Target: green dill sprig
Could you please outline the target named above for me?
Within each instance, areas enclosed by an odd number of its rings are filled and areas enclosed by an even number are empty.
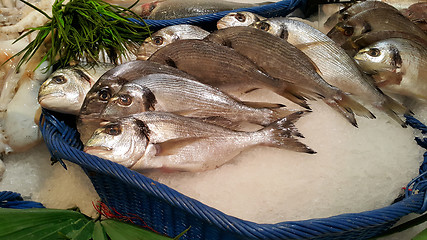
[[[96,62],[98,60],[101,53],[105,52],[111,61],[116,63],[118,58],[127,52],[127,48],[138,46],[149,34],[149,26],[135,23],[130,19],[134,19],[144,23],[143,19],[133,12],[128,8],[112,5],[100,0],[71,0],[64,5],[64,0],[56,0],[52,6],[52,17],[28,2],[21,0],[23,2],[46,16],[50,20],[44,25],[36,28],[32,28],[15,41],[16,42],[34,32],[38,31],[37,35],[34,40],[27,45],[23,50],[12,56],[12,58],[17,56],[23,54],[17,66],[17,70],[25,63],[29,61],[43,44],[49,46],[47,51],[37,68],[45,61],[49,61],[49,66],[64,67],[74,60],[85,59]]]

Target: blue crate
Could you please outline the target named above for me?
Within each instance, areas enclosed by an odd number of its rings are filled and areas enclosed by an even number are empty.
[[[43,110],[40,126],[44,139],[54,159],[65,159],[81,166],[91,180],[103,202],[120,213],[133,218],[137,216],[141,219],[138,223],[142,225],[146,224],[158,232],[170,236],[175,236],[191,226],[191,229],[181,238],[194,240],[261,239],[269,240],[285,239],[365,239],[373,237],[387,230],[392,226],[402,217],[410,213],[423,213],[427,208],[425,191],[427,187],[424,170],[427,166],[427,152],[424,156],[424,162],[420,169],[420,175],[408,184],[405,197],[401,200],[387,207],[371,211],[338,215],[333,217],[298,221],[287,221],[274,224],[259,224],[230,216],[203,204],[141,174],[116,163],[83,152],[78,132],[47,110]],[[410,126],[420,129],[426,133],[427,128],[413,117],[407,116],[407,121]],[[419,144],[427,148],[426,139],[417,139]]]
[[[168,26],[182,24],[186,24],[197,25],[202,26],[207,29],[215,29],[217,21],[226,15],[231,12],[242,11],[248,11],[266,17],[272,17],[285,16],[293,11],[298,8],[303,8],[306,4],[307,0],[285,0],[278,2],[250,8],[243,8],[230,11],[226,11],[194,17],[174,19],[168,20],[154,20],[146,19],[144,20],[147,25],[149,25],[152,30],[157,30]],[[146,25],[134,19],[132,20],[140,25]]]

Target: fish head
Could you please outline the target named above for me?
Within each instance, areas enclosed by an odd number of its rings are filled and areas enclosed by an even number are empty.
[[[139,8],[137,12],[139,13],[140,17],[145,18],[149,17],[149,16],[157,6],[158,5],[160,1],[154,1],[152,2],[143,4],[138,7]]]
[[[286,25],[282,24],[281,25],[279,21],[271,20],[260,20],[262,21],[258,21],[250,26],[268,32],[273,35],[281,38],[286,40],[288,37],[288,33]]]
[[[217,22],[217,28],[220,29],[236,26],[248,26],[256,22],[262,20],[263,20],[267,19],[261,16],[250,12],[243,11],[241,12],[232,12],[228,14],[222,18]]]
[[[95,131],[85,145],[84,150],[85,152],[102,158],[107,159],[125,166],[129,168],[133,166],[144,154],[149,141],[149,128],[141,121],[131,117],[127,118],[124,118],[106,123],[101,127],[95,130]]]
[[[151,35],[151,37],[146,38],[144,42],[143,42],[138,50],[137,57],[138,60],[146,60],[159,49],[171,43],[180,39],[178,33],[173,31],[169,29],[162,29]]]
[[[341,46],[342,45],[347,41],[355,38],[372,31],[372,28],[368,21],[360,20],[357,18],[351,18],[347,21],[341,22],[337,24],[328,32],[327,36],[334,40],[337,44]]]
[[[151,111],[155,110],[154,106],[156,102],[155,96],[154,95],[149,88],[136,84],[125,84],[108,102],[107,106],[106,106],[101,115],[101,117],[127,116],[136,113]]]
[[[324,26],[328,28],[333,28],[337,23],[342,22],[347,20],[352,16],[351,12],[346,9],[348,8],[345,8],[333,14],[325,21]]]
[[[47,80],[42,85],[39,90],[38,96],[38,100],[41,106],[48,109],[64,113],[77,115],[84,101],[86,94],[91,89],[92,81],[88,74],[84,72],[84,70],[77,68],[63,68],[65,69],[60,69],[51,74]]]
[[[354,58],[359,65],[365,73],[374,74],[379,72],[388,71],[396,71],[396,69],[401,67],[402,61],[398,48],[386,42],[381,42],[381,41],[360,50],[354,57]]]

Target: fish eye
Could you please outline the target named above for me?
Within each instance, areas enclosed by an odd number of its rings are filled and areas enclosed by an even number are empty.
[[[120,96],[119,94],[118,101],[120,105],[122,105],[129,106],[132,102],[132,98],[127,94],[121,94]]]
[[[235,16],[236,20],[238,20],[239,22],[243,22],[247,19],[246,18],[243,14],[239,13],[238,12]]]
[[[104,132],[109,135],[116,136],[120,134],[121,134],[122,130],[120,125],[118,124],[110,124],[106,126],[105,125],[105,129]]]
[[[163,37],[159,36],[157,36],[152,39],[152,40],[154,44],[158,45],[162,45],[164,40],[163,41]]]
[[[105,101],[110,100],[108,99],[112,96],[111,95],[108,89],[102,89],[98,92],[98,96],[100,100]]]
[[[343,28],[343,34],[346,36],[352,36],[354,32],[354,31],[353,27],[351,27],[347,26]]]
[[[260,22],[257,24],[257,28],[262,30],[264,31],[268,31],[270,28],[270,24],[265,22]]]
[[[341,20],[345,21],[350,18],[350,15],[347,13],[343,13],[341,17]]]
[[[63,84],[67,82],[67,80],[64,76],[60,75],[58,76],[54,76],[52,79],[52,81],[56,83],[57,84]]]
[[[367,53],[371,56],[374,57],[378,57],[380,54],[381,53],[379,49],[375,48],[371,48]]]

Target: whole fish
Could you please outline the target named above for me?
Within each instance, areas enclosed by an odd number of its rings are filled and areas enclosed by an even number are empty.
[[[279,39],[271,34],[259,29],[239,26],[240,27],[231,27],[219,30],[209,35],[206,39],[230,47],[251,60],[261,69],[269,75],[275,78],[291,82],[297,86],[301,86],[319,94],[320,98],[346,118],[352,125],[357,126],[352,109],[360,111],[365,115],[370,112],[361,105],[337,88],[329,84],[319,75],[318,70],[309,57],[300,50],[283,39]]]
[[[381,1],[362,1],[364,2],[359,2],[352,5],[350,7],[344,8],[337,12],[331,15],[324,24],[324,27],[331,29],[332,28],[338,23],[341,22],[348,20],[351,17],[361,12],[372,9],[381,8],[387,8],[392,10],[398,12],[398,10],[392,6],[388,4]]]
[[[241,11],[243,12],[233,12],[229,13],[218,21],[217,24],[217,28],[220,29],[236,26],[248,26],[256,22],[261,20],[265,20],[266,18],[251,12]]]
[[[398,115],[411,112],[399,103],[381,92],[374,84],[373,80],[360,71],[355,61],[347,55],[345,51],[332,40],[320,31],[304,23],[298,21],[285,18],[274,18],[255,23],[254,27],[262,29],[271,33],[276,36],[283,37],[290,43],[294,45],[306,54],[315,63],[324,79],[330,84],[363,100],[386,113],[401,125],[406,126]],[[373,115],[366,114],[367,117],[373,117]]]
[[[100,63],[95,65],[91,64],[81,64],[65,68],[59,69],[50,75],[48,79],[42,84],[39,90],[38,99],[40,105],[44,108],[67,114],[78,115],[86,95],[102,74],[115,66],[114,64]]]
[[[202,39],[208,35],[209,35],[209,32],[199,27],[192,25],[184,24],[179,25],[175,25],[166,27],[154,33],[143,42],[138,50],[137,57],[138,60],[147,60],[154,52],[172,42],[182,39]]]
[[[427,49],[417,43],[404,39],[392,38],[386,40],[380,41],[361,50],[354,58],[362,69],[366,72],[373,75],[377,85],[383,90],[415,98],[423,99],[427,100]]]
[[[230,128],[242,122],[249,122],[265,126],[282,117],[287,115],[291,112],[281,108],[281,105],[275,105],[275,109],[264,107],[252,107],[232,98],[215,88],[199,82],[178,76],[167,74],[150,74],[126,84],[111,98],[100,116],[101,118],[110,119],[117,117],[122,117],[147,111],[155,111],[170,112],[184,116],[198,118],[204,121]]]
[[[405,32],[417,36],[422,39],[426,39],[427,35],[417,26],[411,21],[395,10],[384,8],[378,8],[376,9],[372,9],[361,12],[351,17],[345,21],[337,24],[333,29],[331,29],[327,35],[340,46],[341,46],[348,40],[370,32],[391,31]],[[384,39],[389,36],[384,35]]]
[[[261,5],[266,3],[257,4],[245,3],[234,2],[221,0],[214,1],[208,0],[173,0],[161,1],[161,0],[141,5],[140,9],[135,9],[136,12],[140,14],[140,16],[148,19],[159,20],[193,17],[198,16],[214,13],[242,8],[247,8]]]
[[[88,92],[82,106],[78,117],[77,126],[82,142],[85,142],[90,136],[95,129],[99,127],[100,120],[99,115],[107,104],[109,99],[117,92],[119,91],[123,84],[134,80],[146,75],[156,73],[163,73],[176,75],[185,77],[191,79],[195,78],[175,68],[152,62],[142,61],[136,60],[119,65],[104,73]]]
[[[198,40],[181,40],[170,44],[160,49],[147,60],[176,67],[196,77],[198,81],[216,87],[230,95],[237,97],[245,93],[258,89],[268,89],[306,108],[309,108],[305,101],[304,95],[314,94],[312,92],[289,82],[279,80],[271,77],[262,72],[254,63],[231,48],[208,41]]]
[[[266,127],[256,132],[241,132],[235,131],[189,118],[163,112],[146,112],[112,121],[95,131],[93,135],[86,144],[83,151],[115,162],[137,171],[151,171],[155,170],[172,171],[203,171],[217,168],[230,160],[244,150],[252,146],[261,145],[281,148],[313,154],[313,150],[297,140],[294,136],[302,136],[295,127],[294,122],[302,116],[303,112],[297,112],[277,121]]]

